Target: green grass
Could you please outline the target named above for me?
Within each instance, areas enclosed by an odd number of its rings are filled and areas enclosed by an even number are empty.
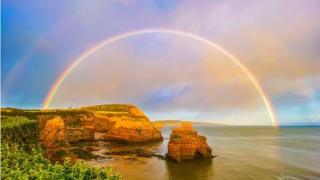
[[[17,116],[17,117],[6,116],[2,116],[1,119],[1,143],[4,143],[9,145],[10,146],[18,146],[24,150],[26,151],[30,151],[37,146],[39,146],[39,132],[38,125],[37,121],[33,120],[30,120],[24,117]]]
[[[121,112],[128,112],[131,108],[135,107],[134,106],[127,104],[107,104],[105,105],[89,106],[82,107],[81,109],[88,110],[100,111],[104,111]]]
[[[9,108],[5,108],[1,109],[1,115],[4,116],[9,116],[13,117],[16,116],[25,117],[29,119],[37,119],[38,116],[44,116],[42,115],[51,116],[55,116],[57,115],[63,117],[72,116],[87,115],[91,113],[89,112],[84,110],[76,109],[57,109],[41,111],[42,110],[28,110]]]
[[[50,162],[45,158],[43,150],[39,143],[39,130],[37,121],[28,119],[24,117],[1,116],[1,179],[74,179],[121,179],[121,176],[114,172],[112,168],[96,168],[87,166],[84,162],[80,161],[73,163],[66,161],[63,163],[54,163]]]
[[[18,127],[22,125],[23,124],[27,124],[32,123],[37,121],[26,119],[28,118],[18,116],[14,117],[8,116],[4,116],[3,118],[2,116],[1,123],[1,128],[9,128]]]

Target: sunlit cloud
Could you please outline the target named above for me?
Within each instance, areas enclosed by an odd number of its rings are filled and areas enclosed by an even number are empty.
[[[200,35],[220,45],[231,52],[245,64],[259,81],[271,100],[281,122],[286,123],[300,119],[304,121],[317,121],[320,105],[319,95],[320,87],[320,23],[319,14],[320,2],[316,0],[303,1],[297,0],[254,1],[247,0],[231,1],[141,1],[111,1],[98,3],[82,2],[38,2],[4,1],[3,41],[7,46],[3,49],[2,78],[2,91],[6,93],[2,100],[3,106],[39,107],[51,86],[59,75],[81,52],[108,37],[133,30],[148,28],[161,28],[176,29]],[[189,39],[164,35],[134,37],[118,42],[97,52],[76,68],[65,81],[53,101],[53,106],[64,107],[103,103],[133,103],[143,108],[153,119],[172,118],[200,119],[207,120],[216,119],[224,122],[241,124],[250,123],[269,123],[268,117],[261,99],[250,82],[241,70],[220,53],[200,43]],[[13,69],[19,69],[14,76],[10,75]],[[10,82],[10,89],[5,83],[8,78]],[[19,64],[21,59],[26,59],[23,65]]]

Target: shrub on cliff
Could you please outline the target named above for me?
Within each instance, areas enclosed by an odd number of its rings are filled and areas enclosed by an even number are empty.
[[[33,120],[30,120],[24,117],[16,116],[18,117],[13,117],[9,116],[9,117],[4,116],[6,117],[1,117],[1,142],[7,144],[11,146],[18,146],[24,150],[29,151],[33,148],[38,145],[39,130],[38,127],[37,121]]]
[[[115,173],[111,168],[95,168],[89,167],[80,161],[73,164],[66,160],[63,164],[54,163],[56,164],[51,164],[48,160],[44,158],[42,150],[39,148],[33,149],[31,153],[26,152],[17,147],[11,147],[4,143],[1,146],[1,178],[6,179],[116,179],[120,179],[120,176]]]
[[[24,117],[2,116],[1,121],[1,179],[120,179],[120,176],[114,172],[111,168],[95,168],[86,166],[83,162],[77,162],[73,164],[67,161],[62,164],[57,163],[53,164],[44,158],[44,154],[38,141],[39,139],[39,130],[37,121],[28,119]]]

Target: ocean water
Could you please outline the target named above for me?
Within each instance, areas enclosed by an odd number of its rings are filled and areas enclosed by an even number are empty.
[[[244,127],[240,126],[215,126],[203,125],[194,127],[199,133],[207,137],[207,141],[212,148],[214,152],[218,157],[211,160],[201,160],[182,162],[179,163],[175,162],[162,160],[155,157],[150,158],[138,157],[131,155],[107,156],[98,160],[92,160],[88,162],[95,166],[112,166],[126,179],[140,180],[149,179],[205,179],[256,179],[260,180],[267,179],[291,180],[300,179],[320,179],[320,127],[283,127],[276,129],[269,127],[260,127],[250,126]],[[171,128],[167,127],[162,130],[164,137],[163,143],[154,143],[142,145],[119,145],[113,148],[121,150],[130,150],[140,148],[162,154],[167,153],[167,145]],[[102,153],[111,147],[106,147],[97,153]]]

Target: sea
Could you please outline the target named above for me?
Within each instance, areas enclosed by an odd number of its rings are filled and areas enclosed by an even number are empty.
[[[204,125],[193,125],[199,134],[206,136],[208,144],[212,147],[214,153],[217,157],[211,160],[198,160],[182,162],[167,161],[156,157],[137,157],[133,155],[113,155],[98,159],[88,161],[89,164],[100,167],[111,166],[122,175],[124,179],[133,180],[188,180],[224,180],[243,179],[262,180],[266,179],[287,180],[295,180],[306,179],[315,180],[320,179],[320,127],[281,127],[277,128],[260,126],[219,126],[206,124]],[[167,151],[167,146],[171,130],[171,127],[166,127],[161,130],[164,137],[164,142],[135,145],[120,145],[112,148],[117,148],[123,150],[143,149],[165,155]],[[103,147],[106,148],[99,151],[101,153],[111,147]]]

